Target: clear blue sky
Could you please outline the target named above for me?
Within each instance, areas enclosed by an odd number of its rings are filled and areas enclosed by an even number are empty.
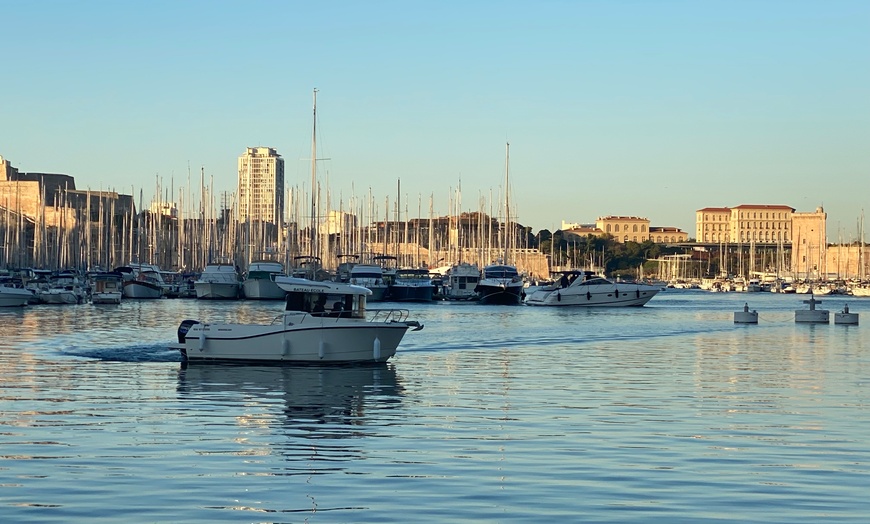
[[[681,227],[693,237],[696,209],[745,204],[784,204],[808,212],[823,204],[828,213],[829,237],[855,238],[862,210],[870,211],[870,1],[652,1],[271,1],[0,1],[3,41],[0,47],[0,153],[23,171],[64,173],[74,176],[79,188],[142,189],[150,200],[158,177],[185,186],[189,164],[197,180],[202,165],[218,191],[235,191],[237,158],[248,146],[274,146],[285,158],[288,184],[308,190],[310,173],[312,90],[318,88],[318,150],[321,182],[327,181],[334,201],[373,194],[379,207],[396,200],[397,184],[414,217],[421,197],[424,218],[432,194],[437,215],[447,213],[450,193],[462,182],[462,210],[478,211],[481,200],[498,199],[504,179],[505,141],[511,142],[511,194],[520,222],[537,230],[558,228],[563,220],[587,223],[602,215],[648,216],[653,225]]]

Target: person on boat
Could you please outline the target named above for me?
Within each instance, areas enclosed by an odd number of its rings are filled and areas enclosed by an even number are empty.
[[[567,274],[563,273],[560,279],[560,288],[564,288],[568,287],[569,283],[569,279]]]
[[[325,312],[326,295],[320,294],[315,304],[312,313],[321,313]]]

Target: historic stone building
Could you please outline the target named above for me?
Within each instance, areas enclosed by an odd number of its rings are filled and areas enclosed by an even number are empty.
[[[703,243],[760,244],[778,245],[791,243],[792,234],[792,216],[795,210],[789,206],[779,205],[744,205],[731,208],[723,207],[708,207],[696,211],[696,241]]]
[[[632,242],[641,243],[648,240],[658,243],[670,243],[687,242],[688,234],[677,227],[650,226],[650,220],[644,217],[626,216],[604,216],[597,219],[595,224],[573,224],[562,221],[562,231],[580,236],[599,235],[611,235],[618,243]]]

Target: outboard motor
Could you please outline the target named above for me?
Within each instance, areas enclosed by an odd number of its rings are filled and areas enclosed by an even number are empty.
[[[185,343],[186,335],[190,329],[193,325],[200,324],[200,322],[195,320],[189,319],[185,319],[180,325],[177,331],[178,342],[182,344]]]

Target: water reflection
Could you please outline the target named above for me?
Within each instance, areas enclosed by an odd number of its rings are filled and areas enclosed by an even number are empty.
[[[182,365],[178,373],[178,394],[183,399],[208,400],[222,404],[237,403],[245,406],[249,416],[256,412],[285,427],[290,434],[308,438],[327,438],[336,439],[357,437],[364,429],[368,411],[398,408],[404,392],[393,364],[348,367],[304,366],[246,366],[197,364]]]

